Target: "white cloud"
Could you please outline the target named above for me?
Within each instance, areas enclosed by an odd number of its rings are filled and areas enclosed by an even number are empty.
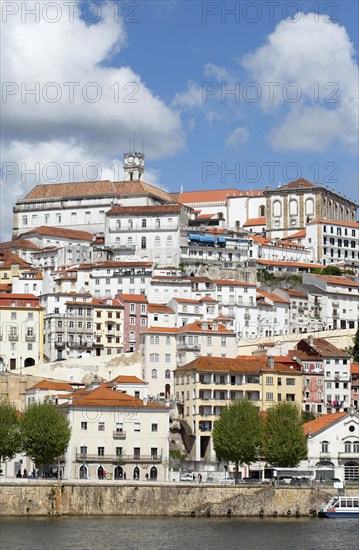
[[[140,144],[144,138],[147,157],[154,159],[174,154],[184,147],[184,135],[179,114],[151,91],[134,71],[129,66],[113,67],[113,53],[119,54],[126,43],[126,34],[123,22],[115,22],[114,11],[105,3],[100,5],[103,19],[95,25],[88,25],[81,18],[76,7],[74,22],[69,21],[68,12],[63,11],[60,21],[53,23],[46,22],[41,16],[39,22],[29,16],[21,23],[21,9],[17,15],[9,16],[7,23],[2,25],[2,75],[8,91],[15,90],[14,94],[8,94],[3,107],[2,162],[39,162],[42,166],[47,162],[82,162],[99,161],[102,165],[111,166],[111,159],[118,158],[126,149],[135,129]],[[19,198],[28,191],[27,183],[18,181],[11,189],[11,194],[5,194],[2,201],[5,215],[15,195]],[[37,87],[39,97],[20,94]],[[26,6],[29,11],[34,6],[34,2],[27,1]],[[97,95],[98,101],[89,101]],[[59,101],[51,101],[57,95]]]
[[[241,127],[237,127],[227,138],[225,142],[225,148],[230,148],[237,149],[242,145],[248,141],[249,137],[249,132],[247,128]]]
[[[281,21],[269,36],[266,44],[242,58],[241,65],[246,68],[252,78],[262,87],[263,93],[261,105],[266,112],[278,110],[277,116],[281,116],[284,106],[287,111],[277,127],[271,132],[269,139],[274,147],[284,150],[322,150],[337,141],[354,149],[357,142],[358,132],[358,68],[354,59],[354,49],[345,28],[328,20],[326,16],[320,16],[317,22],[312,14],[302,14],[296,22]],[[294,97],[295,87],[285,88],[290,83],[295,83],[301,96],[296,103],[287,100]],[[274,83],[273,94],[274,101],[270,101],[269,86],[263,83]]]

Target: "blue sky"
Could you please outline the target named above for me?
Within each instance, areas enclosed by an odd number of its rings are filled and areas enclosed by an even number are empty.
[[[101,177],[122,176],[122,170],[111,168],[127,149],[135,131],[137,148],[145,141],[147,180],[171,191],[226,187],[256,188],[283,183],[300,175],[313,181],[319,181],[359,201],[358,172],[358,76],[357,69],[358,31],[358,3],[354,1],[328,2],[248,2],[154,1],[118,2],[97,0],[92,8],[75,9],[73,22],[61,1],[58,22],[48,23],[54,13],[40,13],[38,22],[23,14],[9,15],[4,26],[2,64],[6,82],[15,83],[16,91],[7,95],[3,121],[2,158],[8,164],[3,172],[3,201],[6,223],[10,223],[9,207],[36,183],[89,179],[97,169],[84,171],[83,167],[95,162],[101,169]],[[37,81],[40,87],[39,101],[20,93],[21,86],[34,86]],[[96,82],[102,98],[96,102],[90,102],[88,82]],[[72,103],[65,82],[77,82]],[[61,96],[59,101],[50,100],[55,89],[48,85],[55,82]],[[26,172],[36,162],[41,166],[35,176]],[[68,169],[63,162],[77,164],[71,179]],[[61,174],[47,169],[51,164],[62,166]]]

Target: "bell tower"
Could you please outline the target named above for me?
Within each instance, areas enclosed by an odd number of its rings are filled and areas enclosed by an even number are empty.
[[[123,167],[124,171],[124,181],[140,181],[143,175],[144,171],[144,164],[145,154],[138,152],[133,152],[129,153],[124,153],[124,163]]]

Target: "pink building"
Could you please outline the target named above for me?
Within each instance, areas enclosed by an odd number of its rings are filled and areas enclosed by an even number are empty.
[[[120,294],[116,297],[123,306],[124,310],[124,343],[123,352],[132,352],[139,351],[140,341],[140,334],[147,329],[148,322],[147,311],[148,302],[146,297],[141,294]]]

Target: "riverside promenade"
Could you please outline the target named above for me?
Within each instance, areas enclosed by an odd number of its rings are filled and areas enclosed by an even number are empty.
[[[0,516],[76,516],[107,515],[130,516],[205,516],[286,517],[297,517],[314,515],[322,503],[330,498],[337,491],[330,487],[277,487],[267,484],[258,484],[258,486],[229,486],[218,484],[196,484],[176,482],[86,481],[65,481],[25,480],[21,483],[2,481],[0,485]],[[354,494],[358,489],[348,489],[347,494]]]

